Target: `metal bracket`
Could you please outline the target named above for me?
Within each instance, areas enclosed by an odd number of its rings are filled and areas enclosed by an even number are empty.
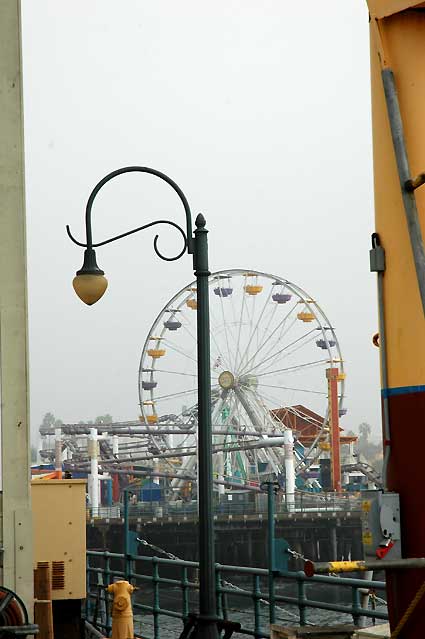
[[[368,491],[362,504],[363,515],[363,531],[362,538],[366,557],[378,557],[392,560],[401,559],[401,541],[399,496],[397,493],[376,491]]]

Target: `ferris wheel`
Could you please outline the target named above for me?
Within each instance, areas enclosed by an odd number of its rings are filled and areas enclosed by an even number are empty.
[[[315,299],[300,287],[283,278],[252,270],[232,269],[212,273],[209,279],[210,315],[212,421],[215,476],[230,477],[238,481],[260,479],[262,473],[271,472],[278,474],[282,466],[281,448],[273,445],[289,424],[276,416],[282,414],[311,420],[319,434],[326,432],[328,408],[326,369],[332,366],[339,368],[339,414],[344,415],[344,370],[342,357],[335,331]],[[196,470],[197,398],[196,281],[174,295],[157,316],[144,343],[139,370],[140,419],[149,429],[152,448],[171,467],[189,472]],[[321,416],[319,425],[312,416]],[[312,445],[311,450],[318,443],[319,435]],[[165,432],[174,429],[174,435]]]

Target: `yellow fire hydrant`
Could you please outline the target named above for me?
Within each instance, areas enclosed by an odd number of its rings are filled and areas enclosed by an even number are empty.
[[[134,633],[133,614],[131,600],[130,596],[136,588],[127,581],[122,580],[115,582],[107,587],[107,591],[113,594],[112,623],[112,639],[134,639]]]

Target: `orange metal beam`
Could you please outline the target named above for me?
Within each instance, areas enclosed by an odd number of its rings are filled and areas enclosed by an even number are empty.
[[[341,492],[341,472],[340,449],[340,434],[339,421],[338,398],[338,376],[340,372],[338,368],[330,368],[326,370],[326,375],[328,382],[328,395],[329,417],[329,421],[331,452],[331,478],[333,491]]]

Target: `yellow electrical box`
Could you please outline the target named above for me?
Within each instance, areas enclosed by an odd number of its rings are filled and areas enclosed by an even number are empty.
[[[52,581],[52,600],[81,599],[86,598],[86,480],[60,480],[56,479],[48,480],[36,479],[31,482],[32,494],[34,555],[34,567],[39,562],[48,562]]]

